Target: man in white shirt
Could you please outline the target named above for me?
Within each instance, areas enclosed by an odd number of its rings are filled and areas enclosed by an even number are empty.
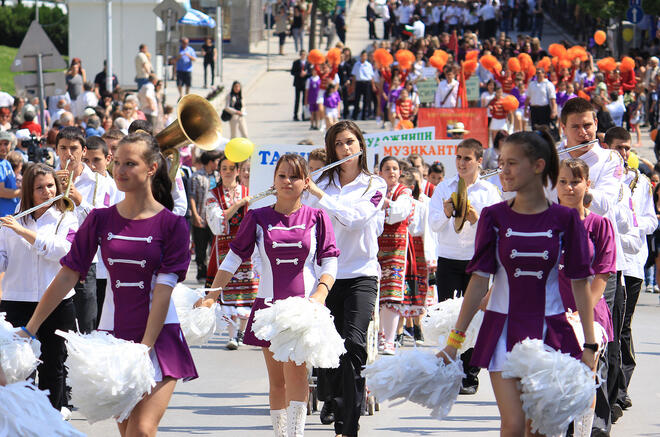
[[[435,94],[435,108],[455,108],[456,106],[459,85],[455,78],[454,66],[451,64],[447,64],[444,69],[445,79],[439,83]]]
[[[425,25],[421,19],[419,15],[414,15],[413,18],[413,35],[416,39],[420,39],[424,38],[425,32]]]
[[[136,74],[135,79],[137,86],[138,91],[145,85],[150,81],[149,76],[153,73],[152,66],[150,59],[150,55],[147,48],[146,44],[140,44],[138,53],[135,58],[135,64]]]
[[[158,79],[154,74],[150,74],[148,78],[148,82],[144,84],[138,93],[138,99],[140,110],[144,113],[147,120],[152,126],[155,126],[158,115],[158,106],[156,97],[155,86]]]
[[[614,331],[614,341],[607,344],[607,350],[601,355],[598,371],[603,382],[597,393],[593,430],[600,435],[608,435],[613,420],[622,414],[621,407],[617,405],[621,356],[620,345],[620,337],[625,305],[625,287],[622,273],[627,267],[620,235],[628,233],[633,225],[633,218],[625,188],[622,182],[624,165],[620,155],[614,151],[605,149],[595,144],[569,152],[563,152],[563,149],[578,145],[596,139],[597,117],[590,102],[581,98],[573,98],[566,102],[562,110],[560,123],[566,136],[566,141],[558,147],[559,159],[580,158],[589,166],[589,178],[591,182],[589,193],[591,198],[590,211],[605,217],[612,223],[615,232],[617,274],[610,277],[605,288],[604,296],[611,311]]]
[[[90,82],[86,82],[83,86],[84,92],[80,95],[78,97],[74,103],[75,108],[74,113],[75,117],[82,118],[84,113],[85,109],[89,107],[93,108],[98,105],[98,98],[93,90],[94,90],[94,85]]]
[[[483,208],[502,201],[501,193],[495,185],[479,178],[479,170],[483,155],[483,148],[480,142],[474,139],[465,139],[457,146],[456,161],[457,176],[443,180],[435,189],[429,205],[429,223],[431,230],[437,232],[436,251],[438,258],[436,276],[439,302],[461,296],[465,293],[471,275],[464,272],[474,253],[474,246],[478,221]],[[470,204],[463,227],[460,232],[456,232],[454,226],[454,207],[450,195],[457,190],[460,177],[467,184],[467,193]],[[462,382],[461,394],[475,394],[478,387],[478,369],[468,365],[472,349],[462,355],[466,377]]]
[[[401,35],[401,33],[405,28],[405,26],[409,24],[412,17],[414,11],[414,7],[409,0],[403,0],[403,4],[402,4],[395,10],[395,14],[397,18],[398,26],[398,35]]]
[[[482,25],[482,34],[484,38],[494,37],[496,32],[496,13],[495,9],[492,4],[488,4],[487,0],[482,0],[480,8],[478,10],[477,15],[478,15]]]
[[[359,111],[360,101],[362,98],[362,121],[370,117],[369,108],[371,100],[372,90],[375,87],[374,80],[375,73],[372,65],[367,59],[367,53],[364,49],[360,55],[359,61],[354,64],[351,74],[356,84],[355,93],[355,102],[352,119],[357,120]]]
[[[456,2],[452,1],[449,6],[445,10],[443,18],[445,22],[445,31],[451,33],[453,30],[458,29],[459,21],[462,14],[462,11],[460,7],[458,7]]]
[[[623,96],[615,92],[609,94],[610,99],[610,103],[606,105],[608,111],[613,121],[615,126],[619,127],[623,127],[623,120],[626,110],[623,100]]]
[[[649,179],[635,168],[627,167],[623,177],[625,185],[629,187],[632,193],[631,199],[635,214],[635,225],[632,229],[630,238],[626,238],[623,247],[627,265],[624,275],[626,288],[626,303],[621,332],[621,354],[622,362],[617,402],[624,410],[632,405],[628,392],[629,383],[636,366],[631,327],[631,322],[644,278],[644,268],[648,255],[648,248],[646,242],[646,237],[654,232],[658,224],[654,206],[652,187]],[[617,151],[627,164],[632,143],[630,133],[622,127],[612,127],[606,132],[604,140],[605,144],[609,149]]]
[[[526,112],[530,119],[530,123],[533,129],[537,129],[540,126],[549,126],[551,121],[557,117],[557,110],[555,88],[553,84],[546,78],[545,71],[539,68],[536,72],[536,79],[529,82],[527,93],[527,98],[525,104]]]

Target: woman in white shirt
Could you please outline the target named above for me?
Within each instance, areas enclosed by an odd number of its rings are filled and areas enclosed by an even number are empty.
[[[341,356],[339,369],[323,369],[319,374],[319,390],[325,403],[321,413],[321,420],[327,424],[335,420],[335,434],[342,436],[357,436],[358,425],[365,388],[365,380],[361,375],[361,371],[367,360],[366,340],[368,327],[372,317],[378,291],[378,236],[383,232],[384,214],[383,206],[387,189],[385,181],[369,172],[366,157],[366,144],[359,127],[353,121],[340,121],[328,129],[324,140],[329,164],[361,151],[361,155],[323,173],[316,183],[310,181],[308,201],[309,206],[323,209],[330,217],[340,253],[336,280],[325,303],[334,317],[336,329],[345,340],[346,353]]]
[[[67,254],[70,249],[72,240],[78,228],[78,222],[75,214],[65,212],[64,202],[60,200],[18,220],[11,215],[0,218],[0,271],[6,272],[2,281],[3,299],[0,303],[0,312],[6,312],[6,320],[16,327],[26,325],[45,291],[60,269],[59,260]],[[64,339],[53,332],[58,329],[66,331],[75,329],[75,311],[72,288],[37,332],[32,333],[41,343],[41,363],[38,367],[40,389],[49,391],[49,399],[54,408],[60,411],[65,403],[64,389],[65,385],[64,363],[66,356]],[[38,163],[27,168],[23,177],[21,201],[21,212],[42,203],[63,192],[54,170],[44,164]]]

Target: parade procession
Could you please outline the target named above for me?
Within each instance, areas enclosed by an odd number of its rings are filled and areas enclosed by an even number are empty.
[[[657,418],[660,296],[660,4],[649,0],[154,0],[150,2],[7,0],[0,10],[0,106],[0,437],[125,436],[410,436],[597,437],[660,436]]]

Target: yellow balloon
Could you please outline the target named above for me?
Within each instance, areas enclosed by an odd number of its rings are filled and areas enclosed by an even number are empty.
[[[630,152],[627,161],[628,167],[636,169],[639,167],[639,158],[634,152]]]
[[[251,141],[246,138],[238,137],[232,139],[226,144],[224,152],[226,156],[230,161],[238,163],[246,160],[250,157],[254,150],[254,145]]]
[[[633,29],[629,28],[627,28],[623,30],[622,34],[624,41],[628,42],[632,41],[634,34]]]

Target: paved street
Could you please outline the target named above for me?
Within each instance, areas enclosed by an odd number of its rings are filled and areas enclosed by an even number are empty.
[[[272,436],[268,408],[268,382],[261,352],[258,348],[244,347],[237,351],[229,351],[224,348],[227,336],[215,336],[207,346],[191,348],[201,378],[188,383],[179,383],[159,430],[159,436],[201,435],[206,436]],[[248,125],[251,139],[258,144],[290,144],[308,138],[320,146],[323,140],[321,132],[309,130],[309,123],[292,121],[293,88],[289,68],[295,58],[293,44],[289,38],[284,56],[272,55],[271,72],[266,72],[266,43],[257,45],[258,53],[247,57],[233,56],[225,59],[225,85],[237,78],[244,83]],[[375,416],[362,417],[360,436],[499,436],[499,416],[487,373],[482,371],[480,391],[474,396],[460,396],[449,417],[442,421],[431,419],[427,411],[410,403],[393,406],[385,404]],[[658,295],[641,294],[633,324],[637,352],[638,366],[629,391],[634,405],[613,428],[612,436],[660,436],[660,419],[658,413],[660,394],[657,373],[660,354],[660,337],[658,329],[660,310]],[[356,55],[368,43],[366,23],[363,19],[366,0],[355,0],[355,7],[348,17],[348,45]],[[110,420],[90,425],[74,412],[73,425],[93,437],[118,436],[114,423]],[[308,417],[306,436],[333,436],[332,427],[321,425],[317,413]],[[564,38],[546,22],[545,45]],[[359,123],[367,133],[379,128],[374,121]],[[642,156],[652,156],[650,141],[646,133]],[[196,65],[194,83],[201,84],[201,65]],[[195,273],[191,270],[188,283],[194,284]],[[272,38],[271,51],[276,52],[276,38]],[[206,91],[196,88],[195,92],[204,95]]]

